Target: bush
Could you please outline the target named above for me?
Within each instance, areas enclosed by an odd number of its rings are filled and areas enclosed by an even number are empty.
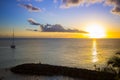
[[[107,66],[102,69],[102,71],[107,72],[114,73],[116,75],[115,79],[118,80],[120,80],[120,52],[117,52],[113,57],[108,60],[107,65]]]

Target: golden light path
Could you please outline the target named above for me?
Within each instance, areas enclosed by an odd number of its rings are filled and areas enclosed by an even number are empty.
[[[89,25],[86,29],[86,30],[89,34],[87,35],[91,38],[104,38],[105,36],[105,32],[103,27],[97,24],[91,24],[93,25]]]
[[[89,38],[93,38],[93,42],[92,51],[92,62],[95,63],[99,61],[97,50],[97,47],[96,40],[94,39],[99,38],[104,38],[106,36],[105,31],[103,27],[97,24],[92,24],[88,26],[87,26],[86,30],[89,34],[88,33]]]
[[[94,63],[98,61],[98,57],[97,54],[98,56],[96,44],[96,40],[94,38],[93,42],[92,55],[92,62]]]

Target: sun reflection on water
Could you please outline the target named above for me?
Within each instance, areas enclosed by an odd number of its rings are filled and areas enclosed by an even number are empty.
[[[98,56],[97,49],[96,44],[97,46],[95,38],[93,41],[92,54],[92,62],[95,63],[98,61]]]

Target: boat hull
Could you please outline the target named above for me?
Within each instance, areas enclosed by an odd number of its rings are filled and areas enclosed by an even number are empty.
[[[17,47],[15,45],[11,45],[11,48],[14,49]]]

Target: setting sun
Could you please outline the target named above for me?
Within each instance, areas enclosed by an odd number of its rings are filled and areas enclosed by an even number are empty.
[[[103,28],[104,27],[102,27],[99,25],[93,24],[95,25],[89,25],[86,30],[87,30],[89,34],[87,35],[91,38],[104,38],[105,36],[105,32]]]

